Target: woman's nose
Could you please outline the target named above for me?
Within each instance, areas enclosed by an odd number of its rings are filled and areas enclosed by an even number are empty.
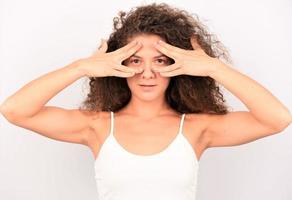
[[[155,71],[153,69],[154,66],[151,64],[145,64],[144,66],[140,66],[140,73],[142,73],[142,75],[144,78],[151,77],[155,76]]]

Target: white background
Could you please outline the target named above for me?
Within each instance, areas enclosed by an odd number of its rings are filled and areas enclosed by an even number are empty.
[[[1,79],[0,98],[1,102],[25,84],[42,75],[65,65],[79,58],[90,55],[99,44],[101,38],[107,38],[112,30],[112,20],[119,10],[127,11],[132,7],[140,5],[142,1],[106,1],[79,0],[63,1],[52,0],[48,1],[34,0],[7,0],[1,3],[0,7],[1,19],[1,41],[0,45],[1,67]],[[285,0],[269,1],[200,0],[186,1],[163,1],[169,4],[199,15],[203,21],[218,37],[228,48],[234,61],[234,68],[256,80],[267,88],[292,111],[292,104],[291,79],[292,57],[291,53],[292,37],[292,1]],[[85,146],[57,141],[50,139],[11,124],[1,115],[0,154],[0,199],[11,200],[64,200],[97,199],[96,185],[94,179],[93,156],[91,151]],[[292,130],[291,126],[279,134],[264,138],[244,145],[209,149],[201,156],[198,186],[198,200],[205,200],[292,200]],[[83,89],[85,85],[84,79],[80,79],[65,89],[46,104],[68,108],[76,108],[85,96]],[[236,110],[247,110],[240,100],[225,90],[228,103]],[[143,1],[146,4],[153,1]]]

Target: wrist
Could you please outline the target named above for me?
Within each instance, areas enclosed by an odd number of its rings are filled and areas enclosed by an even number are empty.
[[[211,69],[208,74],[209,77],[214,78],[215,78],[217,74],[221,73],[221,71],[222,71],[228,67],[226,64],[219,60],[216,61],[219,61],[215,63]]]
[[[87,72],[84,68],[80,63],[80,60],[76,60],[78,61],[75,61],[69,64],[68,67],[75,71],[76,75],[80,77],[80,78],[83,77],[87,76]]]

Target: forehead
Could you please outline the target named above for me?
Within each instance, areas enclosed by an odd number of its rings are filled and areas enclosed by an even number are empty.
[[[146,46],[150,46],[152,45],[159,40],[165,40],[158,35],[152,34],[139,34],[137,35],[136,35],[128,39],[128,42],[130,42],[134,40],[136,40],[140,42]]]
[[[157,35],[151,34],[139,34],[139,35],[132,37],[129,40],[128,38],[128,43],[134,40],[135,40],[139,41],[142,45],[142,47],[133,55],[131,56],[143,57],[143,55],[147,55],[155,57],[160,56],[166,56],[156,49],[154,45],[157,41],[162,40],[166,41],[164,39]]]

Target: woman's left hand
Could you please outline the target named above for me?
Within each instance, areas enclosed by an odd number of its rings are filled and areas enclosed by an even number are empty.
[[[163,41],[161,41],[154,45],[157,50],[169,57],[173,59],[176,62],[163,68],[159,67],[155,67],[153,71],[159,72],[163,76],[169,77],[172,76],[183,75],[181,74],[196,76],[209,76],[210,73],[214,71],[217,66],[223,63],[219,59],[211,57],[205,53],[194,37],[190,38],[191,44],[194,50],[187,50],[176,47],[169,44]]]

